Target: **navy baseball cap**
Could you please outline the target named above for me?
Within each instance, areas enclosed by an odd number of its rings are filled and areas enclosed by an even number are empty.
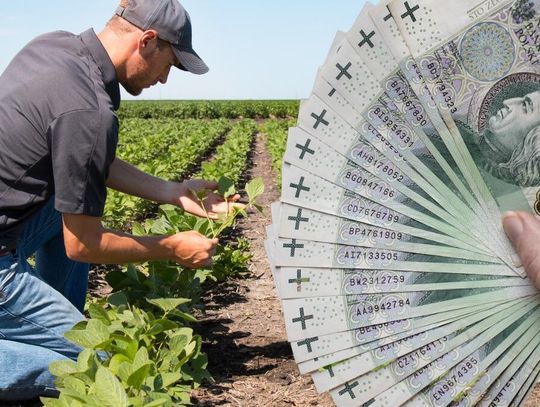
[[[192,48],[192,29],[189,14],[177,0],[129,0],[127,7],[119,6],[116,11],[117,15],[144,31],[151,29],[156,30],[160,38],[170,43],[173,51],[180,63],[177,67],[183,70],[196,74],[203,74],[208,72],[209,68]]]

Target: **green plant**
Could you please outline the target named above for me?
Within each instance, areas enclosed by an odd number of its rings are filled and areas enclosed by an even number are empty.
[[[236,246],[221,246],[216,255],[214,270],[183,269],[171,261],[155,261],[136,266],[131,264],[120,271],[111,271],[106,278],[114,291],[107,299],[96,300],[88,306],[89,319],[78,324],[64,336],[83,348],[76,361],[69,360],[52,363],[49,370],[57,377],[56,384],[61,396],[57,399],[41,398],[44,404],[51,407],[72,406],[150,407],[155,406],[173,406],[189,404],[191,390],[199,386],[203,379],[213,381],[207,370],[207,357],[201,350],[201,340],[188,325],[197,321],[193,312],[204,308],[201,302],[202,284],[209,279],[220,282],[235,272],[247,272],[246,265],[250,258],[245,252],[247,241],[239,240]],[[217,236],[227,227],[231,227],[237,217],[246,214],[245,210],[237,208],[216,220],[195,218],[170,205],[160,207],[161,215],[156,219],[134,224],[134,234],[170,234],[194,229],[208,236]],[[256,179],[247,184],[248,206],[261,209],[256,200],[264,191],[262,180]],[[226,199],[236,193],[232,180],[220,179],[219,190]],[[195,193],[198,199],[204,200],[204,193]]]

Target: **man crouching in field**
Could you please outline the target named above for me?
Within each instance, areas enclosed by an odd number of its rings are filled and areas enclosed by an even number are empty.
[[[40,36],[23,48],[0,77],[0,400],[32,398],[41,395],[55,395],[54,379],[47,369],[52,361],[76,357],[80,349],[64,339],[64,333],[82,319],[88,279],[89,263],[121,263],[160,259],[169,259],[191,268],[210,265],[217,243],[193,231],[158,237],[137,237],[104,228],[101,221],[108,187],[156,202],[176,204],[192,214],[203,215],[205,209],[212,215],[226,211],[229,205],[214,194],[209,195],[203,210],[189,191],[216,188],[215,182],[193,181],[181,183],[167,182],[144,173],[115,156],[119,128],[115,112],[120,104],[120,84],[133,96],[158,83],[165,84],[171,68],[175,67],[197,74],[207,73],[208,69],[192,48],[190,18],[177,0],[129,0],[122,3],[103,31],[96,35],[91,28],[79,35],[63,32],[54,32]],[[27,258],[35,253],[35,268],[29,265]]]

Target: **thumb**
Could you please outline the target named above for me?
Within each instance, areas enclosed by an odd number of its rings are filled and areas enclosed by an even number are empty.
[[[515,249],[521,260],[527,274],[536,287],[540,289],[540,221],[532,214],[525,212],[507,212],[503,217],[502,223],[505,232],[511,241]]]

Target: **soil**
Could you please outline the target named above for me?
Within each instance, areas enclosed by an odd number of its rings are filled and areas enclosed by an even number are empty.
[[[295,406],[299,407],[314,406],[326,407],[334,405],[328,394],[318,395],[309,375],[300,375],[293,359],[282,318],[281,305],[276,293],[271,272],[264,249],[265,227],[270,224],[269,205],[279,199],[279,192],[271,166],[271,159],[264,146],[262,136],[258,135],[251,159],[253,164],[246,177],[250,178],[260,176],[264,179],[266,190],[260,202],[267,210],[267,215],[253,214],[240,222],[239,226],[243,234],[250,240],[253,257],[251,264],[251,276],[246,279],[229,281],[213,287],[205,295],[206,314],[195,329],[204,339],[203,348],[209,359],[209,369],[215,380],[215,385],[206,383],[192,394],[192,403],[197,406],[242,406],[267,407]],[[91,280],[91,290],[96,296],[108,293],[103,277],[105,270],[94,269]],[[540,406],[540,385],[537,385],[535,392],[530,395],[524,407]],[[0,403],[0,407],[36,407],[40,405],[36,400],[23,403]]]
[[[269,264],[264,250],[265,228],[271,221],[269,211],[270,204],[279,199],[280,192],[277,187],[271,159],[264,146],[263,137],[258,135],[254,146],[252,160],[253,164],[247,178],[263,177],[266,191],[258,202],[267,209],[264,215],[256,213],[241,221],[239,226],[244,236],[250,240],[253,257],[251,264],[251,275],[248,279],[230,281],[213,288],[205,298],[207,309],[206,315],[195,329],[204,339],[203,348],[209,357],[209,369],[215,380],[216,385],[205,385],[193,393],[192,403],[199,406],[332,406],[331,397],[317,394],[309,376],[300,376],[288,342],[282,317],[281,305],[276,293]]]

